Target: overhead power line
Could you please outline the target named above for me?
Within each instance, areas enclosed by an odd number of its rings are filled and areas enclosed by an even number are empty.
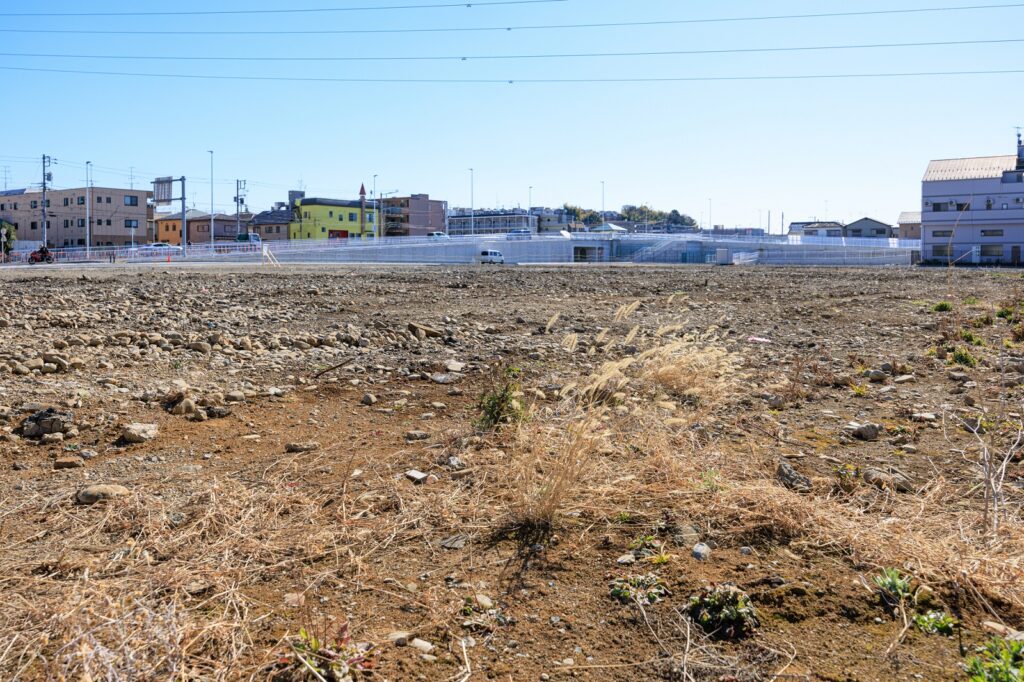
[[[199,61],[307,62],[386,61],[463,61],[486,60],[531,60],[577,58],[604,58],[762,53],[928,47],[941,47],[1022,43],[1024,38],[1006,38],[1002,39],[892,43],[877,43],[841,45],[795,46],[781,47],[651,51],[559,53],[547,54],[474,55],[416,56],[313,56],[291,57],[265,56],[209,56],[111,55],[98,55],[59,53],[0,53],[0,57],[112,60]]]
[[[194,16],[229,15],[305,14],[393,10],[404,10],[450,8],[469,8],[493,6],[540,4],[566,2],[570,0],[494,0],[481,2],[447,2],[443,3],[370,6],[309,8],[259,9],[231,10],[207,10],[193,11],[177,10],[155,11],[82,12],[44,12],[26,13],[6,12],[0,13],[0,17],[120,17],[143,16]]]
[[[881,16],[1011,9],[1024,7],[1024,2],[1012,3],[856,11],[822,13],[664,20],[506,26],[466,27],[398,28],[275,30],[119,30],[92,28],[70,29],[26,28],[0,28],[0,33],[80,34],[101,35],[217,35],[221,36],[290,35],[392,34],[556,30],[666,26],[696,24],[752,22],[872,16]]]
[[[410,84],[554,84],[593,83],[656,83],[681,82],[772,81],[827,80],[987,75],[1011,75],[1024,74],[1024,69],[945,71],[928,71],[881,73],[814,74],[732,76],[686,76],[646,77],[489,79],[447,78],[378,78],[259,76],[249,76],[128,72],[0,66],[0,70],[44,73],[173,79],[188,79],[232,81],[319,82],[379,84],[403,83]]]

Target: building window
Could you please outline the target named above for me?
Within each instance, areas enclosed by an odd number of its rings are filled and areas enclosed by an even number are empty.
[[[309,219],[309,212],[303,212],[303,215],[304,219]]]
[[[126,219],[124,222],[125,228],[130,229],[138,229],[138,220]]]
[[[971,210],[971,203],[956,203],[956,209],[958,212],[962,212]]]
[[[69,228],[70,224],[70,220],[66,219],[64,221],[64,228]]]
[[[333,210],[329,211],[329,217],[332,218],[334,217]]]
[[[953,230],[935,230],[931,233],[933,238],[949,238],[953,236]]]
[[[30,228],[33,230],[36,230],[37,228],[37,223],[36,221],[32,221],[30,224]]]
[[[83,218],[79,218],[78,221],[78,227],[85,227],[85,219]]]
[[[932,250],[932,254],[934,258],[945,257],[949,257],[951,254],[951,247],[947,245],[941,246],[933,246]]]
[[[138,196],[132,195],[124,195],[124,206],[138,206]]]
[[[81,196],[77,197],[77,204],[80,205],[84,205],[85,203],[85,198],[84,196]]]
[[[349,221],[354,223],[357,219],[357,214],[353,212],[350,212],[348,216]]]
[[[991,229],[989,230],[981,230],[981,237],[1004,237],[1004,230],[1000,229]]]
[[[371,225],[374,221],[374,215],[376,214],[371,213],[367,215],[367,222],[371,223]]]
[[[325,233],[326,231],[326,227],[322,227],[321,229],[322,233]]]
[[[38,208],[38,201],[34,200],[33,199],[30,203],[30,209],[34,209]]]
[[[111,197],[107,196],[109,197],[106,197],[106,203],[109,204],[111,203]]]
[[[932,212],[946,212],[949,206],[946,202],[936,202],[932,204]]]
[[[980,248],[982,257],[991,258],[1002,258],[1004,253],[1004,247],[1001,245],[982,245]]]
[[[68,197],[64,197],[63,201],[63,205],[66,206],[70,205],[69,204],[69,199]]]
[[[106,226],[111,226],[112,224],[112,223],[111,219],[106,219]]]
[[[46,208],[49,208],[50,206],[50,199],[47,199],[45,203]]]
[[[96,200],[97,204],[102,204],[103,202],[103,201],[102,197],[98,196],[97,196]]]

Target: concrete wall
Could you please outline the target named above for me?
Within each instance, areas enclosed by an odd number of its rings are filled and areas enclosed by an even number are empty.
[[[145,241],[147,236],[147,198],[151,196],[151,191],[94,187],[88,190],[84,188],[47,191],[47,199],[49,203],[47,241],[51,247],[84,246],[86,238],[86,202],[89,206],[93,245],[123,245],[131,243],[133,231],[125,226],[125,220],[134,221],[139,225],[135,231],[135,241]],[[18,195],[0,197],[0,218],[16,225],[18,240],[37,241],[42,239],[41,191]],[[133,197],[137,204],[133,206],[125,205],[125,196]],[[37,201],[37,209],[30,208],[33,201]],[[30,227],[35,221],[36,229]]]
[[[1024,247],[1024,183],[1004,183],[998,177],[989,179],[927,182],[922,185],[922,260],[940,262],[964,259],[976,245],[982,248],[981,263],[991,264],[1004,263],[1009,265]],[[970,210],[957,210],[956,204],[970,204]],[[947,204],[947,210],[935,211],[935,204]]]

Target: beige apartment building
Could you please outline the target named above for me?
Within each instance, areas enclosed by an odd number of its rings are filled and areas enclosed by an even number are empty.
[[[447,203],[441,200],[431,200],[428,194],[415,194],[404,197],[389,197],[382,200],[385,236],[425,236],[430,233],[445,231],[445,218]]]
[[[86,247],[87,234],[91,233],[91,246],[119,246],[134,243],[145,243],[149,237],[147,228],[150,217],[149,199],[152,195],[151,191],[100,187],[48,190],[46,198],[46,241],[49,248]],[[39,243],[43,241],[43,211],[41,190],[10,190],[0,192],[0,218],[14,225],[18,242]]]

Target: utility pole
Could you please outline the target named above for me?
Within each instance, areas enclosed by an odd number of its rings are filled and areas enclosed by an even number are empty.
[[[215,231],[214,191],[214,150],[208,150],[210,157],[210,229],[210,238],[211,250],[215,244],[215,239],[214,235]]]
[[[373,174],[373,188],[372,192],[373,208],[377,215],[375,219],[377,222],[374,227],[376,236],[380,238],[384,237],[384,232],[382,216],[381,212],[378,208],[377,181],[378,174]]]
[[[234,198],[236,206],[236,235],[241,234],[240,215],[240,209],[243,202],[246,189],[246,181],[236,179],[236,194]],[[248,234],[248,224],[246,230],[246,234]]]
[[[42,223],[41,227],[44,246],[48,247],[47,234],[47,185],[48,181],[52,180],[52,174],[48,171],[52,160],[49,156],[44,154],[42,157],[42,165],[43,169],[42,180],[42,194],[41,211]]]
[[[130,167],[130,189],[134,189],[134,167]]]
[[[91,179],[91,161],[87,161],[86,164],[86,257],[88,258],[90,254],[91,244],[91,188],[92,184]]]
[[[475,201],[474,170],[473,168],[469,168],[471,176],[471,235],[475,235]]]
[[[4,191],[8,190],[9,174],[10,170],[10,166],[2,166],[4,178]]]

